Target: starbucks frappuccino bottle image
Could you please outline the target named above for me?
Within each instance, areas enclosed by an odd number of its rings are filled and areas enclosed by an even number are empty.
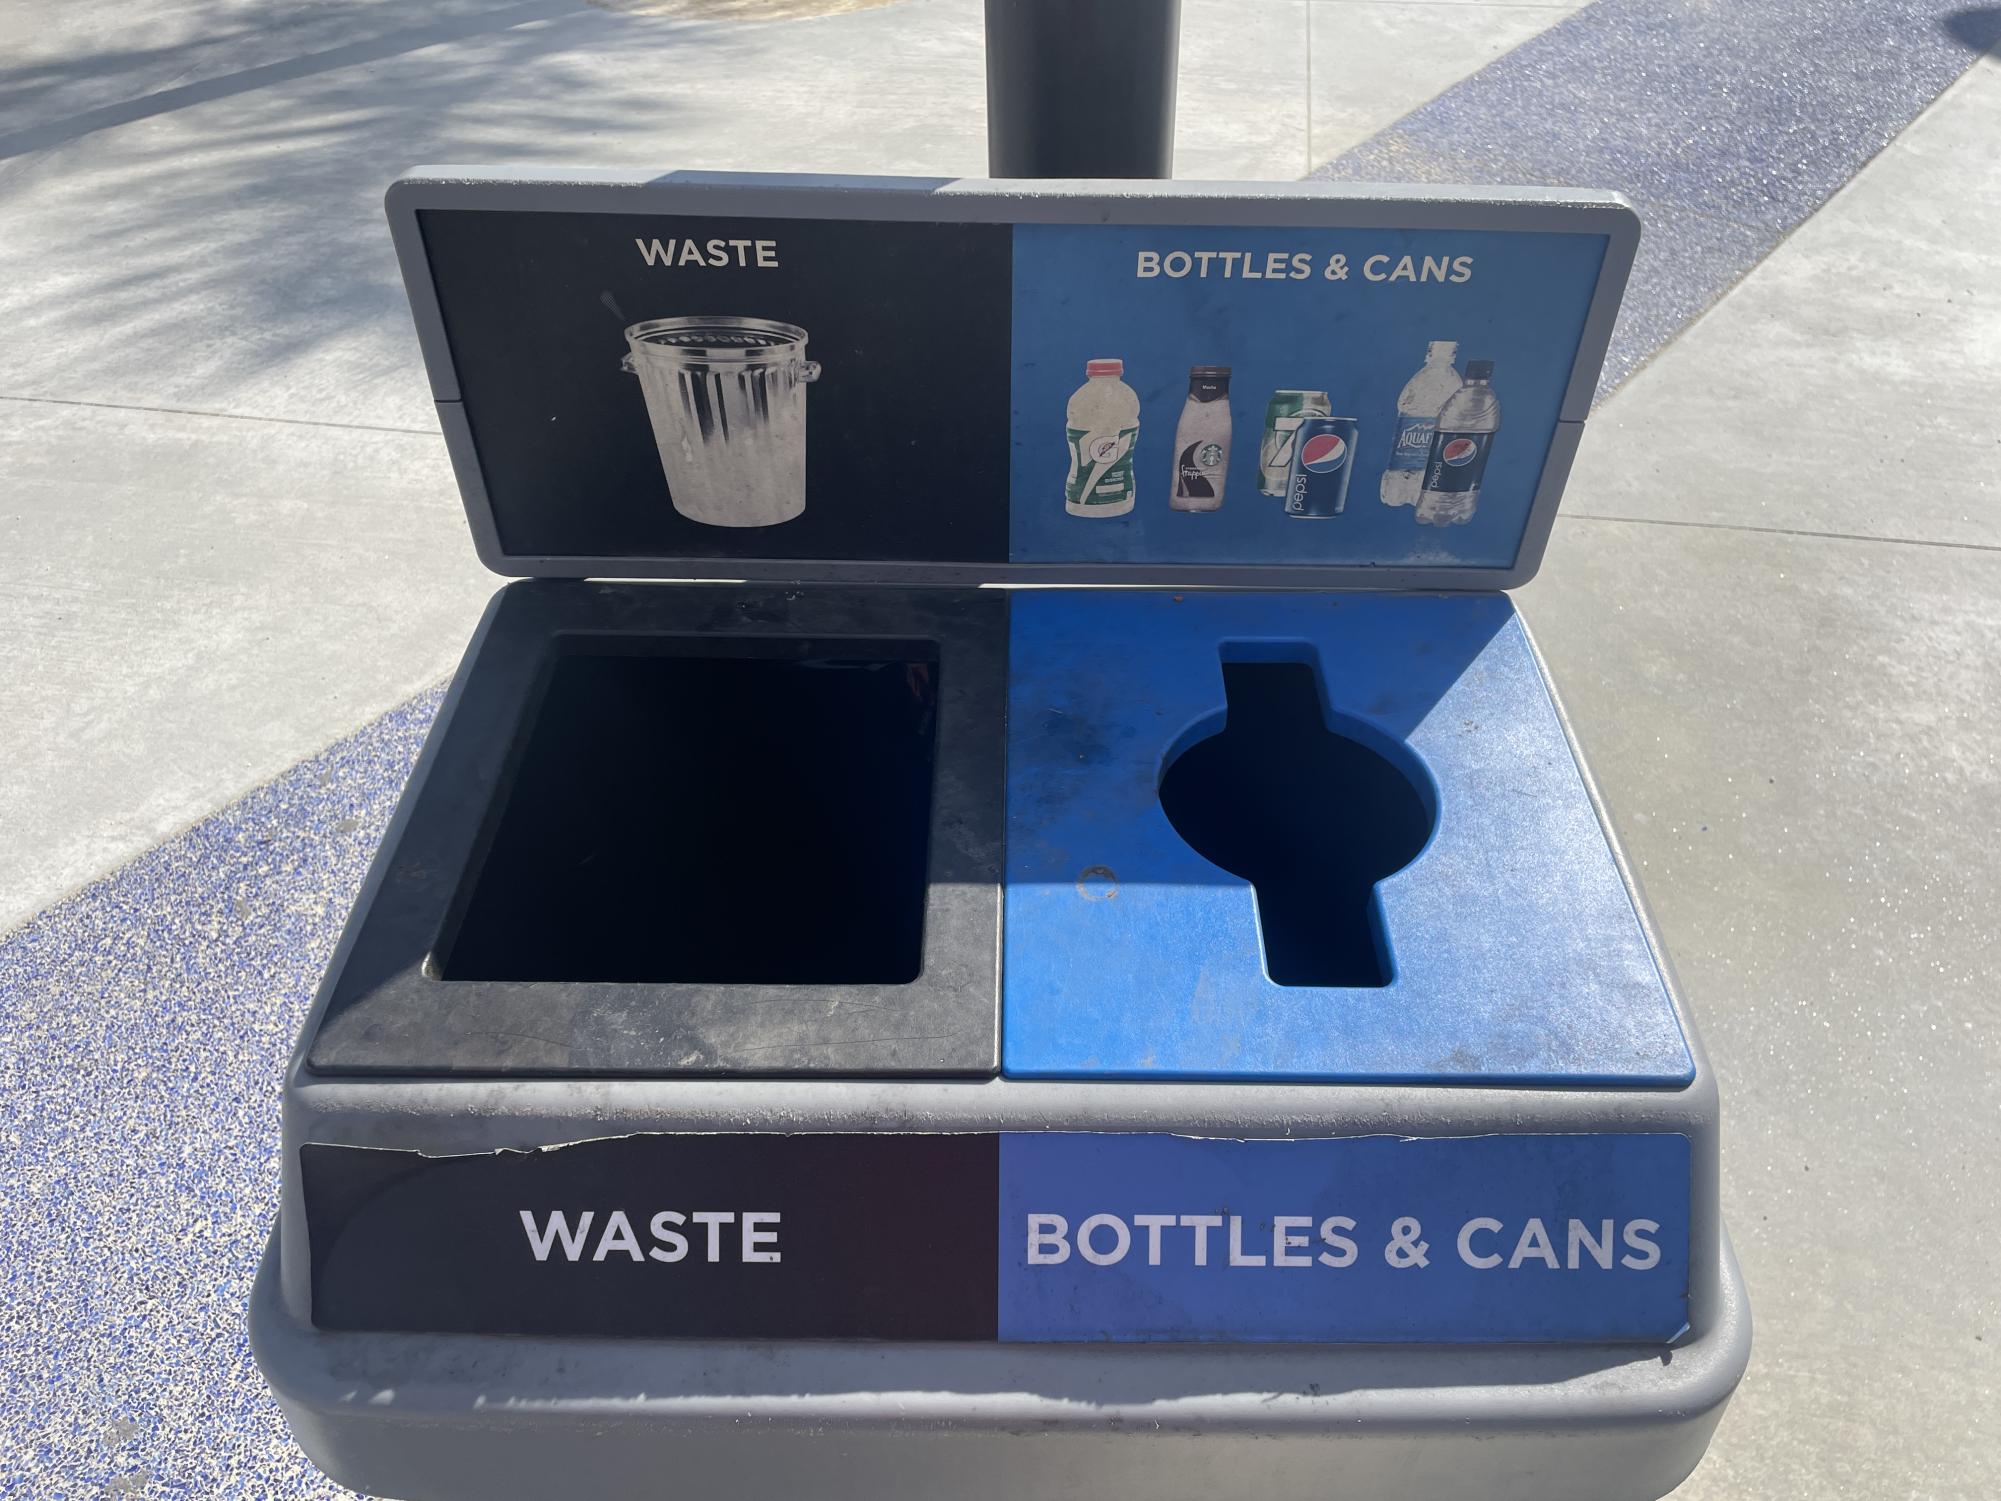
[[[1203,365],[1190,369],[1188,395],[1174,436],[1175,472],[1169,507],[1177,512],[1209,512],[1221,508],[1230,455],[1232,422],[1229,399],[1230,367]]]
[[[1066,416],[1070,463],[1065,489],[1065,511],[1074,516],[1111,517],[1130,513],[1134,502],[1133,452],[1139,427],[1139,401],[1135,391],[1122,380],[1123,362],[1118,359],[1093,359],[1086,362],[1086,381],[1069,399]]]

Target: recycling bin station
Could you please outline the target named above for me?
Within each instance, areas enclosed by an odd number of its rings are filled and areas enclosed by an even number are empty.
[[[1509,588],[1538,568],[1640,232],[1614,196],[1543,190],[513,173],[439,168],[396,183],[388,210],[478,555],[501,576],[333,958],[285,1083],[282,1207],[249,1310],[255,1356],[307,1455],[348,1487],[418,1501],[562,1497],[1341,1496],[1606,1501],[1664,1496],[1694,1468],[1749,1358],[1750,1317],[1719,1214],[1717,1083]]]

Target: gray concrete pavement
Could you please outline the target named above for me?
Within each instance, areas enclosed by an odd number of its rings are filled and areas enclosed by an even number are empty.
[[[1366,139],[1464,76],[1549,27],[1580,7],[1581,0],[1561,0],[1555,4],[1521,3],[1517,0],[1311,0],[1307,45],[1310,62],[1309,159],[1302,174]]]
[[[436,432],[379,203],[386,182],[418,162],[496,161],[976,175],[984,169],[984,71],[979,0],[917,0],[807,19],[751,24],[700,20],[701,6],[568,0],[341,0],[297,10],[215,0],[118,0],[88,7],[19,6],[0,15],[0,322],[8,355],[0,379],[0,639],[20,643],[32,670],[0,676],[0,825],[16,832],[0,876],[0,930],[257,784],[449,670],[492,583],[471,555]],[[1181,176],[1291,179],[1576,7],[1416,0],[1187,0],[1177,151]]]
[[[1597,412],[1564,506],[1565,515],[1764,528],[1987,548],[2001,543],[2001,401],[1995,392],[2001,325],[1994,246],[2001,241],[2001,195],[1989,160],[2001,111],[2001,83],[1992,57],[1978,64],[1714,309]]]
[[[1732,293],[1596,413],[1541,575],[1521,596],[1658,916],[1720,1075],[1724,1109],[1724,1204],[1750,1290],[1757,1332],[1752,1367],[1705,1463],[1677,1496],[1987,1498],[2001,1483],[2001,1171],[2001,958],[1994,937],[2001,854],[2001,521],[1991,469],[2001,451],[2001,406],[1993,400],[2001,326],[2001,194],[1989,162],[2001,106],[2001,60],[1981,62]]]
[[[0,610],[12,668],[1,680],[0,787],[9,854],[0,878],[0,922],[103,872],[211,810],[218,798],[255,784],[448,672],[494,582],[473,560],[437,434],[220,418],[124,408],[0,399],[0,522],[10,540],[0,572]]]

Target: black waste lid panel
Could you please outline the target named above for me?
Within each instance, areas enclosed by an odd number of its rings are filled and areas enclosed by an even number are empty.
[[[537,582],[503,589],[469,653],[386,849],[379,881],[363,894],[308,1061],[326,1074],[989,1074],[996,1068],[1007,602],[998,591],[633,585]]]

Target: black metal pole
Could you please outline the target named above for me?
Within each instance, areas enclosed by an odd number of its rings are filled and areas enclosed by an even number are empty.
[[[997,177],[1165,178],[1171,176],[1180,0],[985,0],[989,158],[990,174]]]

